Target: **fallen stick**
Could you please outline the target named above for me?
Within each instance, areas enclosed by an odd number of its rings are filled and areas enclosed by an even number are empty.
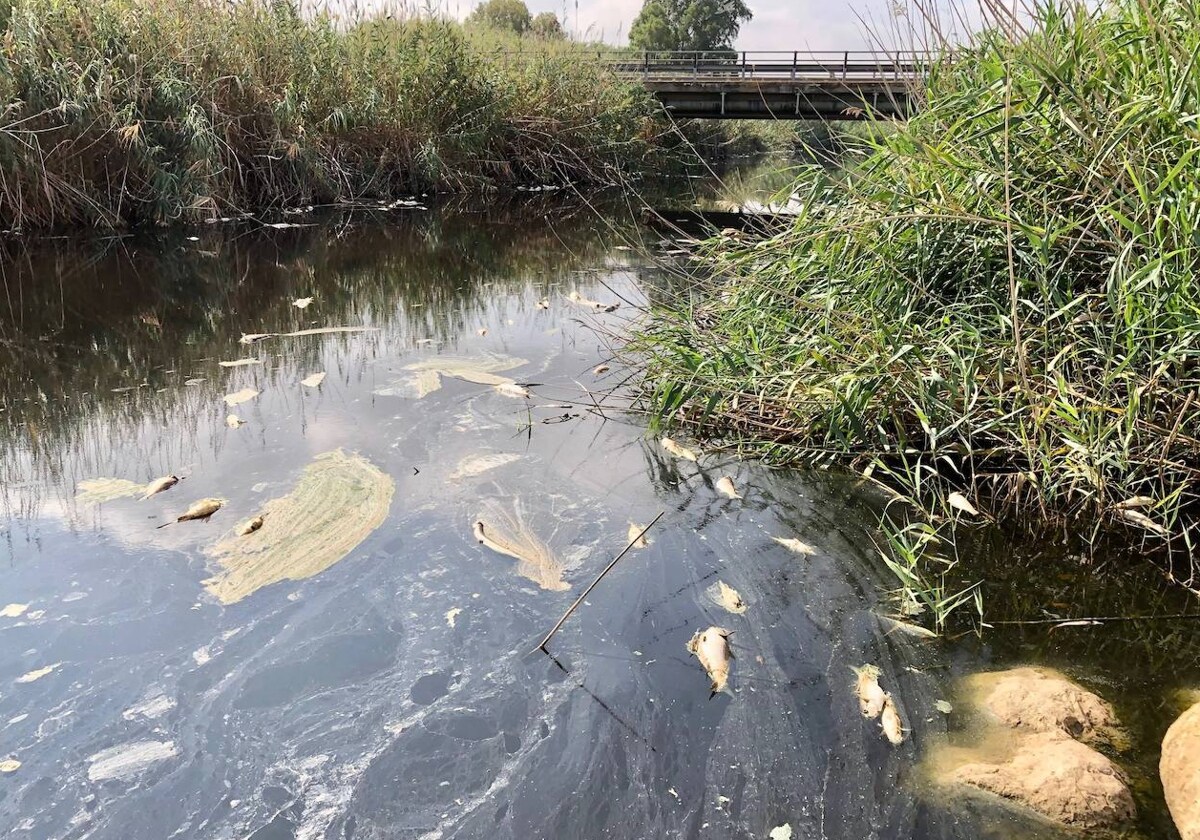
[[[540,650],[549,655],[546,646],[567,619],[601,580],[634,545],[665,515],[665,510],[661,512],[636,536],[626,546],[600,573],[596,578],[571,605],[538,646],[534,650]]]

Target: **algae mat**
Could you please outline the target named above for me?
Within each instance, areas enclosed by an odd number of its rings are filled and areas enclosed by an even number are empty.
[[[337,450],[319,455],[305,469],[295,488],[285,496],[267,502],[260,512],[266,519],[262,528],[246,536],[229,535],[207,552],[221,565],[221,572],[205,582],[206,589],[225,605],[233,603],[274,582],[305,579],[321,572],[345,557],[385,521],[395,489],[392,479],[364,458]]]

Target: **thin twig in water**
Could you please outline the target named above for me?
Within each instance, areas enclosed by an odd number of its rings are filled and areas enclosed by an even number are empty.
[[[568,618],[600,581],[635,544],[665,515],[665,510],[661,512],[638,534],[626,546],[605,568],[566,611],[535,650],[540,650],[549,655],[546,646]]]

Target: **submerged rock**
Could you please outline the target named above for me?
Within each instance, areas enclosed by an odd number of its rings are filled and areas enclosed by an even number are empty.
[[[1022,732],[1060,732],[1075,739],[1089,743],[1105,743],[1121,749],[1125,746],[1126,740],[1111,706],[1100,697],[1078,685],[1054,670],[1040,667],[1021,667],[1010,670],[973,675],[964,680],[967,692],[978,706],[1000,723]]]
[[[1124,775],[1109,759],[1090,747],[1057,732],[1023,734],[1015,741],[1015,751],[1007,760],[996,763],[972,762],[962,764],[947,772],[940,781],[946,784],[962,784],[993,794],[1030,809],[1051,820],[1072,827],[1090,829],[1111,827],[1132,819],[1135,814],[1133,798]]]
[[[1183,840],[1200,840],[1200,702],[1197,702],[1175,721],[1168,730],[1163,741],[1159,770],[1168,808]]]

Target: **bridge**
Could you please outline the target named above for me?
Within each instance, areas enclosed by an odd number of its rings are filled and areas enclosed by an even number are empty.
[[[907,118],[916,107],[918,91],[931,56],[912,52],[730,52],[724,53],[684,52],[655,52],[606,56],[612,70],[625,78],[638,79],[676,118],[707,119],[845,120],[871,118]]]

